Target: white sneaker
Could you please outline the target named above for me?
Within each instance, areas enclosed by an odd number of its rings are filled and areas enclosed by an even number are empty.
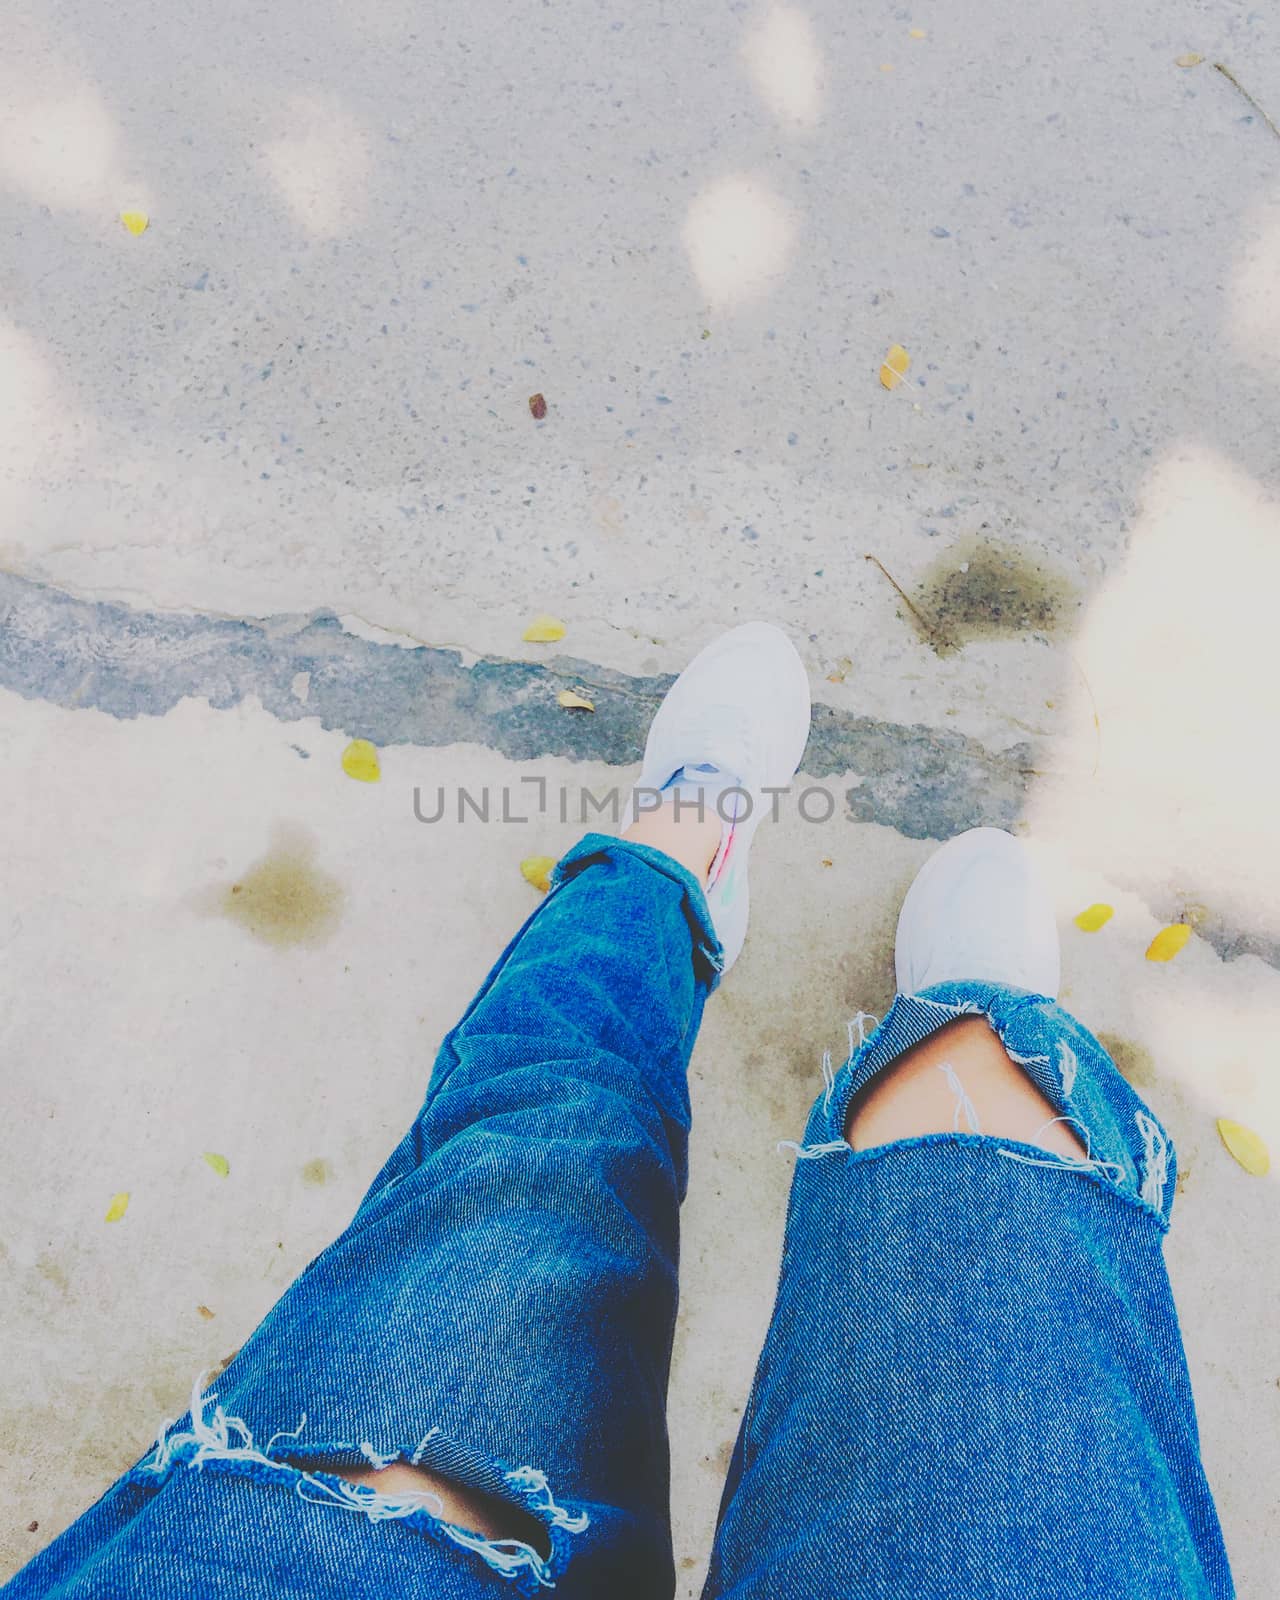
[[[972,980],[1000,983],[1056,998],[1060,985],[1060,947],[1052,902],[1039,880],[1026,847],[1012,835],[995,828],[974,828],[947,842],[925,863],[908,890],[898,921],[895,956],[898,990],[911,995],[942,982]]]
[[[735,962],[745,940],[749,907],[747,859],[753,833],[774,802],[763,788],[788,786],[797,769],[809,735],[810,697],[807,673],[791,642],[779,628],[765,622],[751,622],[730,630],[705,647],[682,672],[662,702],[649,729],[638,787],[652,791],[678,787],[681,798],[693,803],[701,792],[706,806],[734,819],[721,818],[722,838],[705,884],[707,901],[724,954],[724,971]],[[745,789],[747,796],[725,792],[736,788]]]

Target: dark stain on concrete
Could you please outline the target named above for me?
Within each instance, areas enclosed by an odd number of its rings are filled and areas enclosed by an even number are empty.
[[[259,941],[281,948],[321,945],[331,936],[340,921],[344,895],[341,884],[315,864],[316,844],[298,828],[278,829],[270,851],[218,894],[218,910]]]
[[[239,1353],[238,1347],[219,1360],[204,1378],[204,1387],[206,1388],[225,1373]]]
[[[71,1287],[69,1273],[50,1251],[44,1251],[35,1262],[35,1270],[41,1278],[53,1286],[60,1298],[65,1299],[69,1296]]]
[[[914,867],[900,877],[898,889],[872,906],[864,903],[861,913],[864,919],[862,937],[855,941],[848,941],[838,953],[838,993],[846,1017],[851,1019],[861,1012],[880,1019],[885,1015],[896,993],[895,948],[898,913],[915,873]],[[864,1022],[864,1030],[869,1030],[874,1024]]]
[[[1115,1034],[1100,1032],[1096,1036],[1114,1062],[1121,1074],[1132,1087],[1139,1090],[1149,1089],[1161,1080],[1153,1054],[1140,1044]]]
[[[911,598],[917,614],[910,618],[920,636],[941,656],[953,654],[975,640],[1013,638],[1027,633],[1056,634],[1074,619],[1081,606],[1081,593],[1064,575],[1024,547],[1001,543],[979,534],[957,542],[939,555]]]
[[[329,1162],[324,1157],[317,1157],[307,1162],[301,1169],[302,1181],[309,1186],[316,1187],[322,1186],[327,1183],[333,1174],[333,1170]]]

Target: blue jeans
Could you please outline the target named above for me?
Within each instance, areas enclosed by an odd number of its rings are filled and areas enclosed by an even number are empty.
[[[552,891],[515,938],[440,1051],[423,1108],[343,1233],[292,1285],[218,1381],[105,1496],[11,1581],[6,1597],[424,1597],[469,1600],[554,1589],[565,1600],[660,1600],[674,1591],[664,1407],[677,1299],[678,1210],[685,1189],[689,1106],[686,1072],[706,997],[718,981],[719,949],[697,882],[661,853],[593,834],[561,861]],[[982,984],[957,984],[902,998],[817,1100],[797,1158],[776,1307],[728,1475],[704,1600],[829,1597],[1218,1600],[1233,1593],[1219,1526],[1199,1458],[1192,1394],[1161,1250],[1176,1181],[1172,1145],[1092,1036],[1049,999]],[[1065,1161],[1034,1145],[970,1134],[931,1135],[854,1153],[841,1138],[850,1099],[901,1051],[962,1013],[982,1013],[1052,1103],[1087,1131],[1090,1161]],[[490,1541],[442,1521],[428,1505],[349,1483],[340,1468],[411,1460],[531,1513],[541,1538]]]

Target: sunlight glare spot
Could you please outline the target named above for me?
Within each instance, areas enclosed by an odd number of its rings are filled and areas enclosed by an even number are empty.
[[[1269,204],[1255,209],[1242,233],[1242,250],[1230,284],[1230,332],[1235,347],[1242,354],[1272,372],[1280,355],[1280,206]]]
[[[369,143],[364,131],[339,104],[309,96],[296,96],[288,105],[288,130],[264,148],[270,174],[295,222],[316,238],[331,238],[354,231],[363,220],[367,207],[366,187],[371,167]]]
[[[0,167],[9,181],[35,201],[52,208],[101,209],[113,217],[121,204],[115,190],[113,167],[117,142],[116,129],[98,94],[87,87],[56,98],[39,100],[29,95],[8,96],[0,120]]]
[[[721,181],[693,200],[684,231],[684,241],[695,274],[706,299],[718,308],[761,297],[787,267],[795,227],[783,202],[763,183],[744,176],[732,176]]]
[[[1072,653],[1080,669],[1074,688],[1077,734],[1066,772],[1039,780],[1029,800],[1030,824],[1128,884],[1195,903],[1241,927],[1271,929],[1280,899],[1280,857],[1275,848],[1276,793],[1280,790],[1280,683],[1275,664],[1275,615],[1280,586],[1280,504],[1232,463],[1199,447],[1166,459],[1149,480],[1125,561],[1091,605]],[[1092,728],[1092,701],[1097,703],[1100,737]]]
[[[745,63],[760,94],[777,116],[811,126],[817,121],[823,96],[822,57],[817,45],[811,21],[805,13],[792,7],[778,6],[746,36],[743,47]]]

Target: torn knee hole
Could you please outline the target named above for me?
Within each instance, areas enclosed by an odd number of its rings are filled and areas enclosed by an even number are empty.
[[[955,1017],[890,1061],[851,1101],[843,1130],[850,1145],[860,1150],[932,1133],[983,1134],[1020,1140],[1075,1161],[1087,1154],[1075,1130],[1075,1118],[1062,1116],[984,1015]],[[1069,1050],[1060,1063],[1065,1096],[1073,1090],[1080,1064]]]
[[[371,1524],[392,1520],[405,1527],[424,1530],[480,1557],[493,1570],[506,1577],[526,1576],[545,1588],[555,1587],[552,1566],[558,1536],[582,1534],[591,1520],[585,1512],[574,1514],[555,1500],[544,1472],[529,1465],[508,1470],[486,1461],[486,1471],[506,1493],[490,1493],[418,1464],[430,1445],[447,1444],[437,1428],[430,1429],[414,1451],[381,1453],[370,1444],[328,1446],[317,1454],[300,1447],[306,1414],[294,1430],[279,1430],[261,1447],[241,1418],[228,1416],[213,1393],[204,1395],[199,1377],[192,1392],[189,1428],[164,1427],[153,1452],[134,1471],[138,1480],[162,1481],[176,1469],[202,1470],[207,1465],[287,1487],[308,1504],[363,1515]],[[367,1466],[350,1462],[356,1454],[366,1457]]]
[[[303,1472],[326,1472],[391,1499],[424,1498],[424,1505],[442,1520],[489,1540],[522,1542],[532,1547],[545,1562],[550,1557],[550,1540],[547,1526],[526,1509],[500,1497],[457,1482],[431,1470],[401,1460],[375,1467],[344,1466],[309,1457],[291,1457],[291,1464]]]

